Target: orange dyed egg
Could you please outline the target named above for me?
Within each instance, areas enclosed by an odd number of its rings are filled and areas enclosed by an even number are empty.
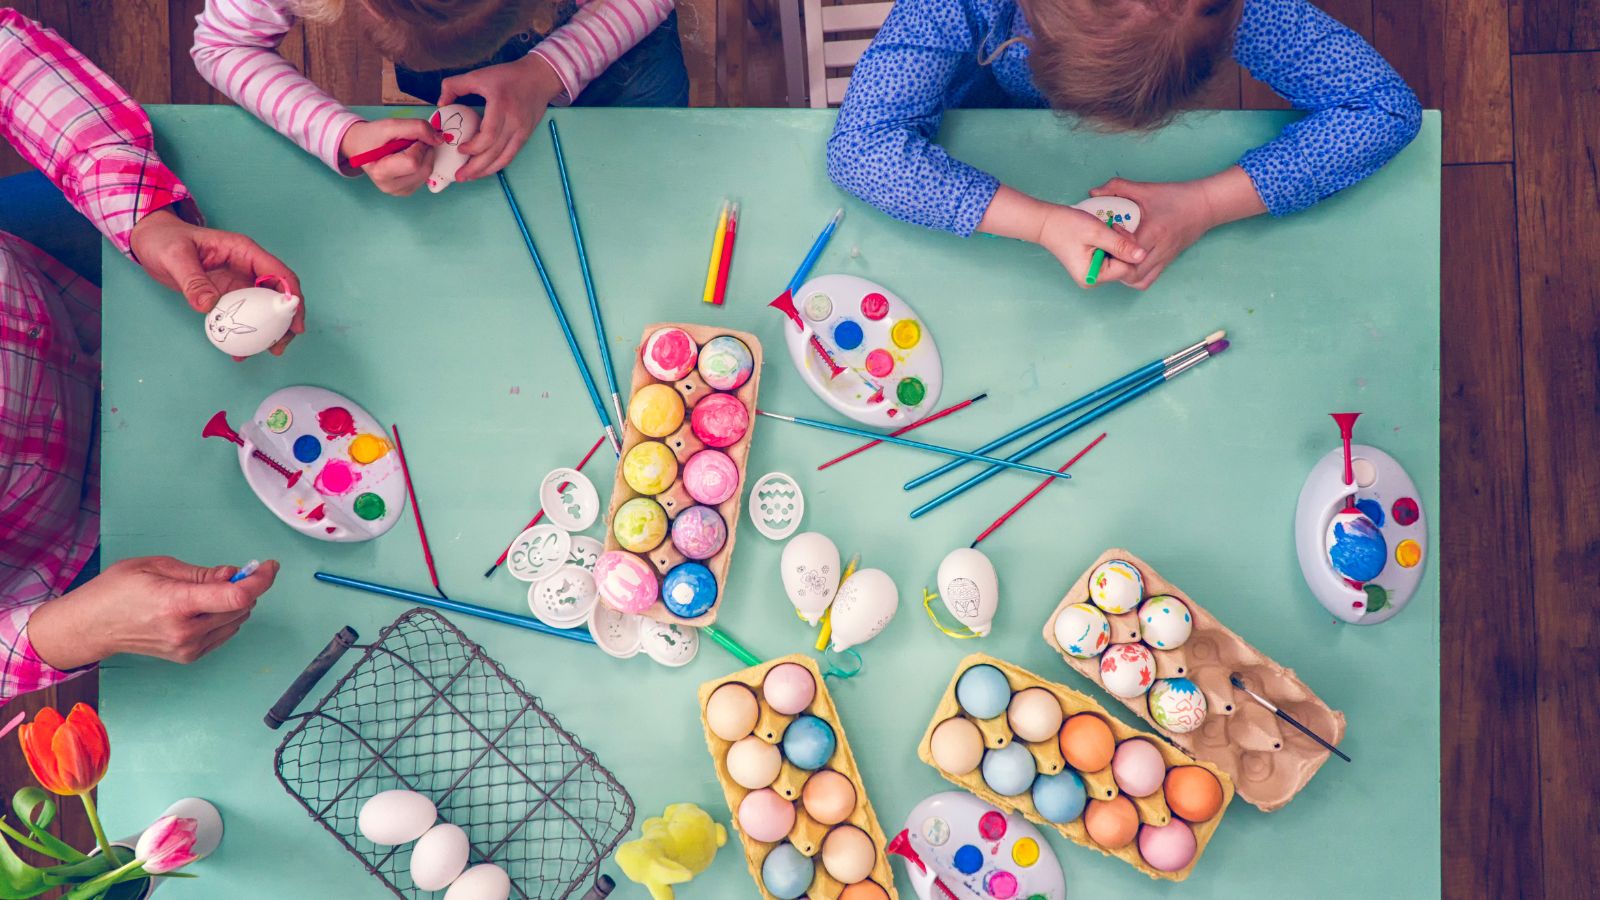
[[[1063,755],[1072,768],[1084,773],[1098,772],[1110,765],[1115,749],[1115,741],[1109,725],[1097,715],[1081,713],[1068,718],[1059,732],[1059,745]]]
[[[1126,795],[1119,795],[1108,801],[1090,800],[1082,817],[1089,837],[1098,844],[1108,849],[1118,849],[1129,844],[1137,834],[1139,826],[1137,811]]]
[[[1165,798],[1172,811],[1182,818],[1191,822],[1200,822],[1210,819],[1220,810],[1223,800],[1223,791],[1219,781],[1211,772],[1201,766],[1179,766],[1169,770],[1164,783]]]
[[[846,886],[840,894],[837,900],[888,900],[889,896],[885,889],[875,882],[870,881],[862,881]]]

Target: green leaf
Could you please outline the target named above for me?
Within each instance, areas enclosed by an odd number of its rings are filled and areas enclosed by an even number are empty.
[[[39,787],[29,787],[18,791],[13,797],[13,808],[36,841],[42,845],[51,855],[64,862],[78,863],[90,858],[64,842],[46,830],[53,822],[57,813],[57,807],[53,797]]]
[[[28,864],[18,857],[8,841],[0,839],[0,900],[25,900],[39,895],[50,889],[51,885],[47,883],[43,871]]]

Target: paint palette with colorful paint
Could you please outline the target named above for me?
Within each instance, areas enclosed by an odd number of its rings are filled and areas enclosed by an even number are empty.
[[[793,306],[781,308],[786,317],[784,334],[791,360],[809,387],[829,406],[848,417],[868,425],[901,427],[921,419],[935,408],[943,385],[942,360],[928,324],[902,299],[881,285],[852,275],[832,274],[810,279],[794,293]],[[824,350],[841,370],[837,372],[822,356]]]
[[[367,541],[388,531],[399,519],[407,499],[400,462],[386,431],[370,413],[343,395],[318,387],[302,385],[284,388],[269,395],[236,433],[228,425],[224,412],[216,413],[202,432],[203,437],[222,437],[238,445],[239,463],[248,484],[269,511],[297,531],[322,540],[341,542]]]
[[[622,430],[622,455],[607,516],[605,551],[594,571],[600,602],[621,613],[642,615],[666,624],[711,625],[721,601],[740,515],[762,363],[762,348],[752,334],[681,323],[659,323],[646,327],[636,355],[628,414]],[[658,661],[666,658],[675,640],[671,632],[649,632],[660,637]]]

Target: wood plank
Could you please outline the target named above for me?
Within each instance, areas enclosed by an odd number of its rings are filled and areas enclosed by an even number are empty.
[[[1477,785],[1473,790],[1445,790],[1441,796],[1443,891],[1445,897],[1539,897],[1542,881],[1538,811],[1539,771],[1536,626],[1529,548],[1521,354],[1517,338],[1520,322],[1512,166],[1500,165],[1445,167],[1442,185],[1443,218],[1450,225],[1442,230],[1441,450],[1448,462],[1440,472],[1441,597],[1441,682],[1442,780],[1445,785]]]
[[[1593,165],[1600,152],[1600,52],[1513,57],[1515,129],[1522,319],[1533,583],[1537,606],[1539,738],[1543,792],[1541,813],[1544,884],[1549,897],[1591,896],[1594,859],[1600,859],[1600,829],[1594,828],[1594,787],[1600,783],[1600,755],[1593,750],[1594,735],[1600,734],[1600,709],[1593,704],[1596,647],[1600,645],[1600,618],[1594,614],[1593,595],[1600,576],[1600,415],[1600,257],[1594,253],[1593,235],[1600,233],[1600,188]]]
[[[381,55],[364,34],[360,16],[351,11],[336,22],[324,23],[302,22],[299,27],[304,36],[304,73],[344,105],[376,105],[382,103],[382,84]]]
[[[201,77],[189,55],[194,42],[195,18],[204,8],[206,0],[168,0],[169,63],[171,75],[171,102],[189,104],[205,104],[228,103],[228,99],[213,88]]]
[[[1512,51],[1518,53],[1600,50],[1600,5],[1590,0],[1510,0]]]
[[[168,49],[169,41],[168,0],[120,0],[112,4],[88,0],[69,0],[67,11],[70,21],[70,32],[63,32],[74,45],[127,90],[134,99],[142,103],[167,103],[171,96],[171,80]]]
[[[1505,0],[1374,0],[1374,44],[1416,91],[1424,106],[1444,110],[1443,157],[1445,163],[1505,162],[1512,160],[1509,39]]]
[[[1370,41],[1372,37],[1373,0],[1316,0],[1316,5],[1335,19],[1349,27]],[[1248,74],[1244,72],[1241,83],[1241,107],[1247,109],[1288,109],[1290,104],[1269,87]]]
[[[745,0],[745,93],[743,105],[755,107],[780,107],[786,105],[787,85],[783,54],[783,40],[781,30],[781,17],[777,0]]]
[[[717,15],[718,19],[716,35],[717,89],[716,106],[739,107],[746,106],[745,63],[745,43],[746,33],[744,9],[746,0],[717,0]]]
[[[676,6],[680,40],[690,81],[690,105],[698,107],[716,106],[717,100],[717,41],[718,29],[717,0],[678,0]]]

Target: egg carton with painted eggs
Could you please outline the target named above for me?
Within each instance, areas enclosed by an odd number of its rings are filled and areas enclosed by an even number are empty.
[[[814,660],[796,653],[704,683],[698,693],[707,744],[751,872],[764,900],[898,900],[883,834],[833,702]]]
[[[1035,823],[1051,827],[1070,840],[1126,862],[1153,878],[1180,881],[1190,876],[1235,794],[1231,778],[1212,764],[1197,761],[1156,736],[1133,729],[1112,716],[1092,698],[981,652],[962,659],[919,745],[918,756],[947,779],[1001,810],[1017,812]]]
[[[1260,652],[1131,552],[1116,547],[1103,553],[1072,586],[1043,626],[1044,639],[1078,672],[1102,687],[1182,749],[1230,774],[1242,799],[1267,813],[1283,807],[1303,788],[1329,757],[1329,752],[1293,728],[1283,727],[1271,711],[1233,689],[1229,675],[1237,672],[1247,686],[1335,745],[1344,737],[1345,715],[1329,707],[1291,671]]]
[[[636,354],[627,419],[623,426],[622,456],[608,513],[605,549],[594,571],[599,597],[614,609],[668,623],[702,626],[714,623],[723,596],[740,514],[763,360],[761,344],[749,333],[693,324],[659,323],[647,326]]]

